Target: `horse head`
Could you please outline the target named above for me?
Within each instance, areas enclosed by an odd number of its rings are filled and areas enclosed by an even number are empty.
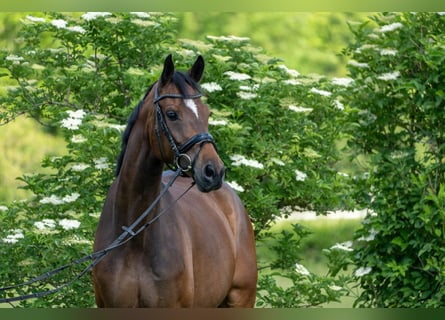
[[[164,67],[160,78],[154,86],[154,95],[153,102],[155,109],[155,126],[154,135],[152,125],[147,126],[148,134],[151,138],[152,147],[160,160],[181,169],[184,175],[192,176],[199,190],[203,192],[208,192],[221,188],[224,176],[224,165],[218,154],[212,137],[208,132],[209,107],[201,99],[202,95],[199,90],[199,82],[202,77],[204,69],[204,59],[199,55],[192,67],[186,72],[176,72],[171,54],[164,61]]]

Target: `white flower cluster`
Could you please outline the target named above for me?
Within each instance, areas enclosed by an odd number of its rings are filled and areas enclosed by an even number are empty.
[[[38,230],[43,231],[47,230],[48,229],[54,229],[56,225],[56,222],[52,219],[44,219],[41,221],[36,221],[34,224],[34,225]]]
[[[385,49],[381,49],[380,51],[380,55],[385,56],[396,56],[396,55],[398,51],[399,50],[387,48]]]
[[[80,194],[75,192],[68,195],[67,195],[62,198],[59,197],[55,195],[50,195],[52,196],[42,198],[39,202],[42,204],[50,204],[57,205],[69,203],[76,201],[80,196]]]
[[[87,141],[87,140],[84,136],[79,134],[80,135],[73,135],[71,138],[71,142],[74,143],[82,143]]]
[[[292,77],[296,77],[295,78],[299,76],[300,74],[299,72],[293,69],[289,69],[287,66],[283,65],[282,65],[277,66],[281,69],[282,69]]]
[[[231,80],[241,81],[251,79],[251,76],[247,74],[230,71],[226,71],[225,73],[224,71],[224,75],[228,75]]]
[[[310,92],[314,93],[319,95],[328,97],[332,95],[332,93],[328,91],[318,89],[313,87],[314,88],[311,88]]]
[[[80,224],[80,222],[76,220],[68,219],[63,219],[58,222],[61,227],[66,230],[76,229],[79,228]]]
[[[205,91],[209,93],[217,91],[222,91],[222,89],[220,85],[218,83],[214,82],[210,82],[208,83],[204,83],[200,85]]]
[[[94,159],[95,167],[96,169],[100,170],[107,169],[109,166],[107,162],[107,158],[103,157],[102,157],[98,159]]]
[[[70,31],[77,32],[82,34],[86,33],[86,31],[83,27],[79,26],[73,26],[67,27],[68,22],[62,19],[54,19],[49,23],[58,29],[65,29]],[[42,23],[46,22],[45,18],[35,17],[27,14],[26,19],[34,23]]]
[[[395,71],[395,72],[386,73],[382,74],[379,76],[377,78],[384,81],[388,81],[395,80],[400,76],[400,72],[399,71]]]
[[[65,20],[61,19],[55,19],[51,21],[51,24],[57,28],[60,29],[62,29],[66,27],[67,23]]]
[[[390,32],[398,29],[403,27],[403,24],[398,22],[382,26],[378,31],[382,33]]]
[[[338,100],[334,100],[334,106],[339,110],[344,110],[344,105]]]
[[[369,64],[355,61],[356,60],[351,60],[346,64],[353,66],[353,67],[362,68],[369,68]]]
[[[24,58],[16,55],[8,55],[5,59],[6,61],[10,61],[14,64],[17,65],[23,62],[21,61],[24,61]]]
[[[334,78],[332,79],[332,83],[335,85],[347,87],[353,83],[355,81],[351,78],[347,77],[345,78]]]
[[[355,276],[357,277],[361,277],[365,275],[370,273],[372,270],[372,268],[370,267],[359,267],[354,273]]]
[[[227,121],[225,120],[218,120],[210,119],[209,122],[210,125],[219,126],[225,126],[227,125]]]
[[[289,110],[299,113],[308,112],[310,112],[314,109],[310,108],[307,108],[299,106],[291,105],[288,106]]]
[[[280,166],[285,166],[285,164],[281,159],[275,158],[271,158],[271,161],[276,164]]]
[[[77,32],[82,34],[86,33],[86,31],[83,27],[79,26],[72,26],[65,28],[70,31]]]
[[[244,192],[246,190],[236,182],[234,181],[230,181],[232,182],[227,182],[228,185],[236,191],[240,192]]]
[[[63,120],[62,119],[61,126],[63,127],[70,130],[76,130],[80,127],[83,117],[87,114],[81,109],[76,111],[70,111],[72,110],[67,111],[69,117]]]
[[[230,158],[233,162],[232,163],[233,166],[239,166],[243,165],[259,169],[263,169],[265,167],[261,163],[255,160],[252,160],[248,159],[241,155],[237,154],[230,156]]]
[[[296,86],[296,85],[300,85],[301,83],[301,82],[295,79],[289,79],[282,81],[286,84]]]
[[[307,174],[303,172],[298,170],[299,169],[295,169],[294,174],[295,172],[295,177],[297,181],[305,181],[306,177],[307,179]]]
[[[367,242],[372,241],[374,240],[376,235],[377,235],[377,231],[373,228],[371,228],[368,235],[367,236],[363,236],[358,239],[360,241],[365,241]]]
[[[44,22],[47,21],[43,18],[31,16],[32,15],[28,15],[27,14],[26,19],[32,22]]]
[[[102,158],[94,159],[93,161],[95,165],[94,166],[95,168],[99,170],[103,170],[109,168],[108,159],[104,157],[100,157]],[[81,172],[85,170],[90,167],[90,165],[85,163],[76,163],[71,166],[71,170],[75,172]]]
[[[247,86],[240,86],[240,92],[237,92],[237,96],[244,100],[249,100],[257,97],[259,95],[253,92],[254,91],[258,89],[258,85],[254,85],[253,87]]]
[[[151,17],[149,13],[143,12],[130,12],[130,14],[137,16],[139,18],[144,19],[149,18]]]
[[[337,250],[348,251],[348,252],[353,251],[352,246],[352,241],[346,241],[348,242],[338,243],[336,244],[329,249],[333,250]]]
[[[2,238],[3,242],[12,244],[17,243],[19,239],[23,239],[24,238],[23,231],[20,229],[14,229],[9,231],[12,234],[7,235],[6,238]]]
[[[90,167],[90,165],[83,163],[80,163],[72,165],[71,170],[75,171],[76,172],[81,172]]]
[[[84,14],[80,17],[87,21],[91,21],[96,19],[100,17],[104,17],[111,16],[111,13],[109,12],[88,12]]]
[[[34,226],[40,231],[44,232],[48,230],[53,229],[56,227],[56,221],[52,219],[43,219],[42,221],[38,221],[34,223]],[[80,225],[81,224],[79,221],[71,219],[60,219],[62,220],[58,221],[58,225],[59,225],[65,230],[77,229]]]
[[[295,271],[300,274],[304,276],[306,276],[310,275],[310,272],[302,265],[298,263],[296,263],[295,266]]]

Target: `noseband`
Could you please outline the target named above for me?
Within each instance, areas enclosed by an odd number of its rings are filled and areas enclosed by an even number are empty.
[[[179,94],[169,94],[169,93],[159,96],[158,85],[157,83],[155,89],[154,101],[156,112],[156,120],[155,129],[162,158],[163,158],[165,163],[173,170],[180,169],[184,173],[189,171],[192,169],[194,161],[187,153],[193,146],[197,144],[201,146],[205,143],[212,143],[216,149],[216,147],[212,135],[207,132],[194,135],[185,142],[179,145],[177,144],[166,123],[159,103],[163,99],[167,98],[184,99],[194,99],[202,97],[201,93],[186,96]],[[175,166],[172,168],[170,163],[166,162],[165,159],[161,141],[159,126],[167,139],[171,148],[175,155],[173,164]],[[200,150],[199,150],[195,157],[197,156]]]

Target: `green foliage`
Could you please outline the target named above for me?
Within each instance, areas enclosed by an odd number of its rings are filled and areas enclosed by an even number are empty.
[[[361,244],[356,250],[354,258],[363,291],[356,304],[360,306],[399,307],[437,307],[445,305],[445,197],[445,167],[444,160],[445,144],[443,126],[445,122],[445,101],[444,97],[445,75],[443,67],[445,62],[445,16],[434,13],[378,14],[369,22],[351,27],[357,41],[344,51],[352,60],[348,66],[354,82],[344,96],[350,108],[350,143],[357,153],[363,152],[371,156],[369,178],[364,187],[369,196],[364,204],[372,210],[356,237]]]
[[[366,17],[366,13],[323,12],[312,13],[304,12],[235,12],[223,13],[201,12],[187,12],[178,15],[180,27],[178,32],[180,37],[196,39],[203,38],[208,35],[228,35],[232,34],[249,37],[254,45],[264,48],[269,54],[284,59],[287,66],[295,68],[304,74],[316,73],[331,76],[341,76],[346,74],[345,57],[338,54],[342,49],[352,41],[353,36],[348,30],[346,21],[355,20],[360,20]]]
[[[344,115],[342,103],[334,98],[342,87],[325,78],[316,79],[302,76],[286,67],[280,60],[267,56],[263,51],[252,46],[248,39],[233,37],[207,37],[205,41],[175,40],[176,18],[168,14],[144,14],[116,13],[96,16],[56,14],[24,17],[18,36],[18,48],[12,52],[4,50],[0,52],[0,68],[4,71],[2,81],[12,83],[1,97],[0,122],[6,123],[21,114],[27,114],[64,136],[67,152],[64,156],[45,158],[42,163],[49,173],[26,175],[20,178],[33,195],[29,200],[1,206],[0,219],[3,227],[0,233],[1,264],[9,266],[0,270],[1,283],[13,284],[59,266],[90,252],[98,217],[108,188],[111,183],[122,130],[133,107],[159,75],[164,58],[172,51],[177,67],[189,67],[199,53],[205,57],[207,68],[202,84],[213,113],[209,129],[216,139],[220,153],[227,167],[227,181],[237,189],[253,220],[258,239],[276,217],[287,213],[281,207],[310,207],[321,213],[354,204],[347,195],[350,188],[348,177],[337,172],[335,165],[340,157],[334,143],[341,137]],[[315,305],[338,297],[342,291],[336,287],[328,289],[336,280],[326,280],[322,277],[302,278],[293,267],[297,256],[275,247],[279,251],[280,263],[272,265],[272,272],[283,268],[282,263],[287,259],[286,272],[296,290],[303,290],[300,300],[293,301],[293,305]],[[60,294],[21,303],[22,306],[94,306],[91,278],[85,277]],[[10,294],[30,293],[50,288],[73,277],[78,270],[73,269],[63,273],[46,285],[26,287]],[[269,290],[267,274],[260,282],[260,291]]]
[[[208,36],[200,40],[178,39],[179,22],[169,14],[108,13],[99,16],[56,13],[23,17],[13,50],[0,50],[1,83],[5,84],[0,95],[0,123],[4,124],[25,113],[64,138],[67,152],[62,156],[47,156],[42,162],[43,172],[36,174],[25,174],[20,179],[32,195],[28,200],[0,205],[0,264],[0,282],[6,284],[18,283],[91,252],[92,240],[106,192],[112,180],[122,132],[129,114],[152,82],[158,78],[165,57],[172,52],[177,66],[188,67],[201,53],[207,62],[202,86],[213,113],[209,125],[227,169],[226,180],[237,190],[252,218],[259,248],[269,248],[272,259],[259,261],[258,306],[283,307],[315,306],[351,295],[357,282],[360,286],[356,306],[401,307],[444,307],[445,224],[444,107],[445,17],[435,13],[409,13],[379,14],[364,23],[350,25],[355,41],[344,50],[350,78],[306,77],[289,68],[280,60],[253,46],[249,38],[230,36]],[[355,242],[340,243],[323,250],[329,270],[324,276],[302,267],[301,244],[310,237],[308,230],[298,225],[277,234],[270,229],[274,221],[304,207],[323,214],[330,210],[352,208],[357,201],[370,212],[355,236]],[[20,306],[94,306],[91,278],[85,276],[60,294],[24,302]],[[369,173],[352,177],[337,171],[344,154],[358,156],[368,161]],[[75,275],[78,270],[68,270],[47,284],[22,288],[8,293],[14,295],[50,289]],[[345,141],[345,150],[340,154],[338,146]]]
[[[340,302],[341,298],[349,294],[354,278],[338,271],[346,270],[349,263],[351,263],[350,257],[352,249],[349,244],[337,244],[323,251],[333,271],[325,275],[320,275],[307,269],[302,263],[301,251],[304,240],[311,232],[300,224],[292,224],[290,230],[284,229],[279,233],[271,233],[267,239],[259,240],[259,246],[264,245],[274,252],[273,259],[259,260],[260,277],[258,286],[259,288],[257,305],[261,307],[269,307],[288,308],[297,306],[302,307],[313,307],[332,302]]]

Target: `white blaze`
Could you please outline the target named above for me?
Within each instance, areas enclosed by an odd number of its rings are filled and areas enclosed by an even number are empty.
[[[195,103],[192,99],[184,99],[184,102],[186,106],[187,107],[195,114],[197,118],[199,118],[197,105]]]

